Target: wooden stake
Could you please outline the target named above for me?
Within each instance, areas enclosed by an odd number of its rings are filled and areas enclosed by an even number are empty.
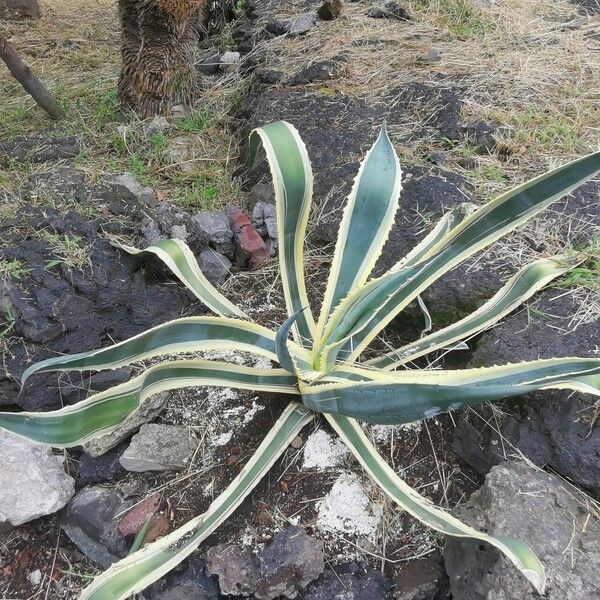
[[[0,35],[0,57],[6,64],[12,74],[15,78],[33,98],[41,108],[45,110],[52,119],[59,119],[63,115],[62,111],[57,103],[44,86],[32,72],[20,57],[14,48],[7,39]]]

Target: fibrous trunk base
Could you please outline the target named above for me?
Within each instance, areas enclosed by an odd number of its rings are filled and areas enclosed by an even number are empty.
[[[196,85],[196,73],[194,60],[201,24],[201,16],[206,0],[118,0],[122,26],[122,68],[119,84],[119,98],[122,105],[135,111],[141,119],[160,114],[168,116],[174,103],[192,104]]]

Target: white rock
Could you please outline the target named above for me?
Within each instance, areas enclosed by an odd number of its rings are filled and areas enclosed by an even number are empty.
[[[373,538],[376,534],[383,515],[383,508],[372,503],[369,499],[355,474],[343,473],[336,481],[330,491],[318,505],[317,527],[326,531],[333,530],[340,533],[358,535]]]
[[[28,574],[27,577],[28,581],[33,585],[31,586],[37,587],[41,582],[42,578],[42,574],[39,568],[36,570]]]
[[[376,443],[388,443],[391,439],[393,435],[397,437],[403,438],[410,434],[418,433],[422,430],[423,421],[417,421],[400,425],[373,425],[371,429],[373,437]]]
[[[74,494],[74,480],[65,472],[62,457],[55,456],[50,448],[26,440],[4,430],[0,430],[0,525],[7,522],[16,526],[56,512],[64,507]]]
[[[224,65],[230,65],[239,62],[241,56],[239,52],[226,51],[220,58],[220,63]]]
[[[348,455],[349,452],[345,445],[338,440],[333,438],[325,431],[320,429],[309,436],[305,444],[303,454],[303,468],[312,468],[320,470],[336,467],[342,464]]]
[[[233,431],[229,430],[213,437],[210,441],[210,445],[216,447],[223,446],[229,443],[233,436]]]

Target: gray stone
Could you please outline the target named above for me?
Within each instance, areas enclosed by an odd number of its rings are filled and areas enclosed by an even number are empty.
[[[225,256],[217,252],[210,248],[203,250],[198,257],[198,263],[202,272],[213,285],[219,286],[227,279],[232,265],[231,261]]]
[[[448,153],[441,151],[433,152],[429,155],[429,159],[434,165],[441,166],[447,163],[449,158]]]
[[[171,128],[171,124],[168,119],[160,115],[156,115],[146,126],[146,133],[149,135],[154,135],[159,133],[163,133],[167,131]]]
[[[260,235],[264,238],[267,234],[264,219],[264,208],[266,204],[261,201],[257,201],[253,208],[250,216],[252,224]]]
[[[281,596],[288,598],[295,598],[299,592],[323,573],[324,567],[324,553],[323,542],[315,537],[309,536],[303,530],[296,527],[291,527],[283,532],[276,534],[272,542],[259,556],[260,566],[258,580],[254,593],[256,600],[272,600]]]
[[[448,586],[448,578],[444,569],[442,558],[437,552],[422,559],[412,560],[404,565],[396,577],[395,584],[394,600],[441,600],[447,598]]]
[[[387,600],[391,599],[390,583],[386,581],[380,572],[373,570],[366,571],[354,563],[335,565],[333,570],[327,569],[320,578],[311,584],[301,599],[306,600]],[[426,600],[433,600],[431,597]]]
[[[193,558],[188,561],[186,566],[183,570],[177,569],[171,572],[149,588],[143,592],[145,599],[152,600],[221,600],[217,583],[205,575],[204,561]]]
[[[93,457],[86,453],[82,453],[78,461],[76,474],[78,486],[85,485],[103,483],[115,480],[126,472],[118,461],[125,449],[125,442],[119,446],[110,450],[101,456],[97,457]]]
[[[323,20],[333,20],[339,17],[342,11],[343,5],[341,0],[324,0],[322,4],[319,8],[317,12],[319,18]]]
[[[172,106],[171,112],[172,116],[178,118],[182,117],[189,113],[189,109],[185,105],[179,104]]]
[[[143,245],[146,247],[154,245],[162,239],[166,239],[162,233],[157,221],[147,216],[145,216],[140,225],[140,232],[143,238]]]
[[[0,526],[7,523],[16,526],[56,512],[64,507],[74,494],[74,480],[64,472],[63,457],[55,456],[50,448],[33,443],[0,428]]]
[[[155,218],[161,230],[164,234],[169,235],[173,226],[180,225],[185,225],[189,232],[194,231],[194,227],[192,219],[190,215],[174,204],[167,202],[161,202],[156,209]]]
[[[259,201],[254,206],[251,217],[251,222],[261,236],[270,238],[273,240],[277,240],[277,225],[276,208],[274,204],[270,204]]]
[[[123,187],[139,198],[148,198],[151,196],[155,196],[154,192],[151,187],[140,184],[133,174],[127,173],[116,175],[106,179],[107,183],[118,185]]]
[[[209,549],[206,554],[206,575],[211,576],[217,576],[221,593],[227,595],[242,595],[247,596],[252,594],[255,590],[259,567],[258,560],[249,549],[235,544],[219,544]]]
[[[152,396],[143,401],[130,415],[112,431],[85,443],[83,447],[85,452],[94,457],[100,456],[109,450],[118,445],[136,431],[143,425],[155,419],[162,411],[168,399],[168,394],[163,392]]]
[[[291,85],[302,85],[314,82],[330,80],[341,77],[341,67],[345,61],[338,59],[328,59],[313,62],[299,71],[291,80]]]
[[[274,85],[279,83],[283,83],[286,79],[285,73],[272,69],[257,69],[255,72],[257,80],[264,84],[269,85]]]
[[[542,390],[526,395],[512,411],[512,415],[499,423],[500,434],[538,466],[550,466],[565,477],[600,494],[600,425],[592,423],[597,399],[592,395],[563,390]],[[535,315],[525,311],[518,312],[484,335],[478,343],[471,362],[472,366],[481,367],[544,358],[577,356],[595,358],[600,344],[600,330],[597,322],[582,323],[577,328],[568,328],[577,307],[571,294],[557,298],[556,290],[547,290],[538,296]],[[475,419],[470,422],[460,421],[454,435],[453,449],[481,473],[486,473],[492,465],[506,459],[502,439],[491,428],[482,426],[483,421]],[[589,221],[593,212],[585,212]],[[516,452],[509,447],[507,455]]]
[[[238,63],[240,60],[240,53],[238,52],[227,51],[220,57],[220,61],[221,65],[232,65]]]
[[[125,556],[128,550],[127,544],[118,531],[119,515],[134,503],[125,500],[121,494],[109,488],[101,486],[92,486],[84,489],[76,495],[66,508],[61,517],[61,527],[76,546],[94,562],[103,568],[107,568],[114,562]]]
[[[284,21],[274,18],[270,18],[267,22],[265,26],[265,30],[271,34],[275,36],[280,36],[285,34],[289,31],[291,24],[290,22]]]
[[[206,571],[209,576],[216,575],[219,579],[219,586],[222,594],[247,596],[251,595],[258,600],[273,600],[280,597],[293,598],[311,582],[318,578],[324,570],[324,556],[323,543],[295,526],[275,535],[273,541],[257,557],[248,549],[236,544],[222,544],[209,549],[206,556]]]
[[[272,203],[274,200],[274,195],[273,186],[269,183],[257,182],[252,188],[250,192],[250,202],[256,202],[261,201],[265,203]]]
[[[441,53],[438,49],[432,48],[422,56],[420,60],[423,62],[431,63],[434,62],[439,62],[441,59]]]
[[[412,20],[412,18],[408,12],[400,4],[394,0],[389,1],[382,7],[373,7],[367,12],[367,16],[373,18],[389,19],[405,21]]]
[[[308,13],[304,13],[295,19],[291,24],[288,30],[288,35],[293,36],[301,35],[306,33],[313,27],[314,23],[314,18],[312,14]]]
[[[548,600],[563,600],[567,598],[590,600],[600,597],[600,522],[585,508],[585,504],[569,486],[556,477],[521,463],[507,462],[492,468],[482,488],[473,494],[468,502],[456,512],[459,518],[475,528],[497,535],[515,537],[529,546],[543,562],[546,570]],[[540,598],[531,585],[496,549],[484,544],[470,544],[448,537],[444,551],[445,564],[450,580],[450,590],[454,600],[526,600]]]
[[[142,426],[137,434],[132,437],[130,444],[121,457],[120,462],[125,469],[137,472],[178,470],[189,466],[192,456],[198,445],[197,440],[192,437],[188,428],[179,426],[156,424],[148,424]]]
[[[194,161],[196,157],[193,142],[187,136],[178,136],[168,141],[165,151],[173,166],[177,167],[183,172],[190,173],[196,171],[196,166]],[[173,115],[175,110],[173,106]]]
[[[263,211],[264,221],[265,226],[267,235],[272,239],[276,240],[278,236],[276,208],[274,204],[266,204]]]
[[[204,211],[197,214],[193,217],[194,222],[197,231],[198,237],[208,244],[218,252],[233,259],[234,253],[233,232],[232,232],[227,214],[221,211]]]
[[[197,68],[199,72],[205,75],[216,75],[219,71],[221,56],[218,54],[210,56],[204,59],[199,62]]]
[[[464,129],[465,135],[483,151],[488,153],[494,151],[497,147],[497,142],[495,136],[497,129],[496,127],[484,121],[479,120],[468,124]]]
[[[136,196],[141,196],[145,189],[145,187],[141,185],[135,177],[135,176],[129,173],[122,173],[124,174],[115,175],[106,179],[107,183],[111,183],[117,185],[119,185],[125,188],[129,191]]]
[[[188,231],[186,225],[175,225],[171,228],[170,235],[171,239],[178,239],[183,241],[187,241],[188,237]]]

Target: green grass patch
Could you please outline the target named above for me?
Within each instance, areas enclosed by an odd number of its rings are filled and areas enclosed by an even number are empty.
[[[454,33],[458,38],[467,39],[481,37],[495,28],[495,24],[485,19],[483,11],[477,7],[472,0],[419,0],[413,4],[413,11],[421,14],[424,19],[436,21],[443,27]]]
[[[197,133],[203,131],[212,125],[214,121],[214,117],[211,110],[207,106],[203,106],[194,110],[187,115],[178,119],[175,123],[176,128],[180,131],[190,133]]]
[[[46,267],[49,269],[63,263],[70,269],[77,269],[82,271],[87,267],[91,266],[89,244],[82,236],[55,233],[43,230],[40,234],[41,239],[48,244],[54,257],[47,262]]]
[[[600,291],[600,235],[593,236],[590,244],[573,250],[577,252],[587,255],[587,259],[584,263],[568,272],[558,280],[558,286],[570,287],[575,286],[587,288],[591,290]]]
[[[188,210],[213,210],[219,203],[221,188],[223,182],[221,177],[200,175],[194,178],[192,182],[184,186],[177,187],[174,194],[173,199],[177,204]]]
[[[555,152],[559,149],[561,153],[580,154],[589,151],[583,143],[584,135],[581,123],[576,115],[572,116],[557,111],[554,107],[534,106],[518,110],[508,110],[497,108],[491,108],[485,111],[485,118],[500,125],[499,139],[515,149],[522,148],[544,152]]]
[[[9,260],[5,259],[0,259],[0,279],[5,281],[9,279],[18,280],[22,278],[27,273],[31,271],[31,269],[25,267],[24,263],[17,259],[13,259]]]

